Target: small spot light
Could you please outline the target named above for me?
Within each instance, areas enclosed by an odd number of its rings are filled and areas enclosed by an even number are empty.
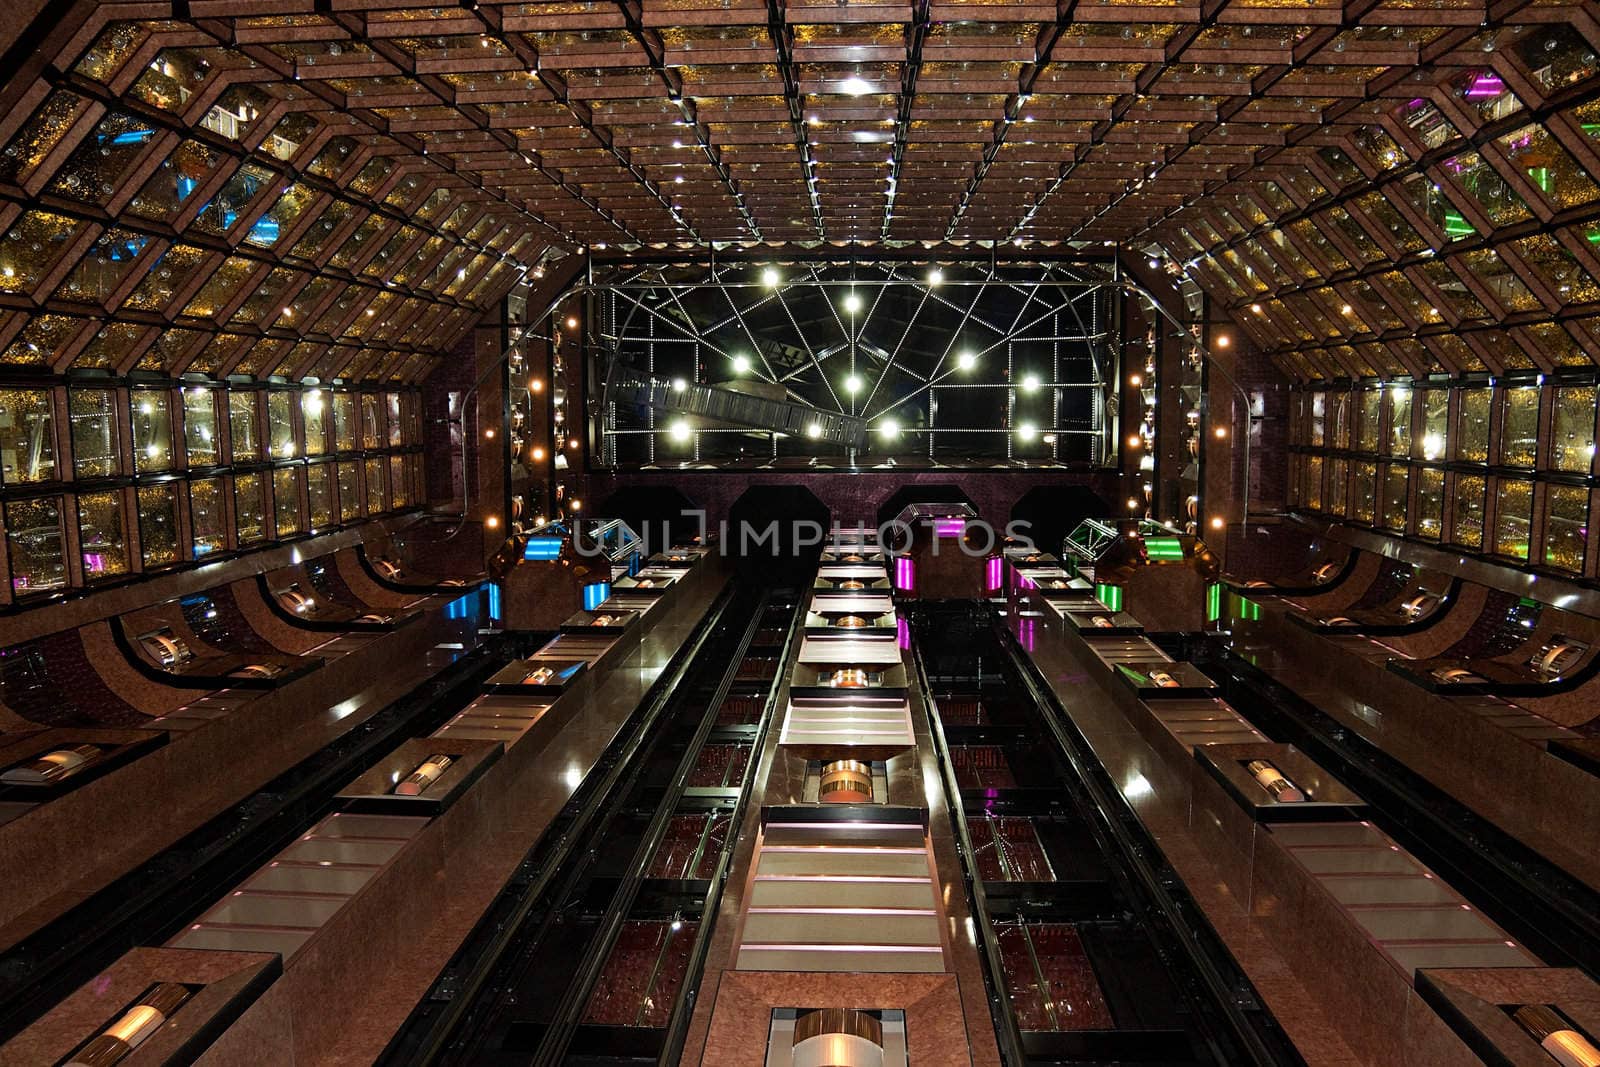
[[[675,392],[685,392],[689,384],[683,378],[677,378],[672,381],[671,389]]]
[[[732,365],[736,374],[743,375],[749,373],[752,366],[748,356],[740,355],[733,358]]]
[[[495,436],[495,431],[492,427],[484,431],[484,436],[489,439],[493,439]]]
[[[578,499],[574,499],[570,501],[569,506],[572,511],[579,511],[582,507],[582,502]]]
[[[943,271],[936,267],[929,270],[927,277],[927,285],[931,288],[939,286],[943,280]]]
[[[1032,392],[1037,391],[1040,387],[1040,377],[1036,374],[1031,373],[1024,376],[1021,382],[1022,389],[1026,392]]]
[[[761,275],[762,283],[768,288],[776,288],[780,283],[781,279],[777,269],[768,267],[762,270]]]
[[[1128,510],[1133,511],[1138,510],[1140,506],[1140,501],[1134,497],[1129,497],[1126,502]]]
[[[853,315],[859,312],[862,306],[861,298],[856,293],[852,292],[846,295],[842,303],[843,309],[849,314]]]
[[[1228,429],[1223,426],[1218,426],[1214,428],[1214,436],[1219,439],[1222,439],[1228,437]]]
[[[813,422],[807,426],[806,433],[809,438],[816,439],[820,438],[824,432],[822,426],[818,423]]]
[[[976,366],[978,359],[975,353],[968,351],[964,351],[958,355],[957,361],[957,365],[960,370],[969,370]]]
[[[1128,378],[1128,384],[1132,387],[1138,387],[1142,385],[1142,376],[1138,374],[1130,374]]]
[[[1251,305],[1250,309],[1254,314],[1259,315],[1263,314],[1263,309],[1259,302]]]
[[[544,460],[546,454],[544,449],[541,447],[534,447],[531,454],[534,461],[539,462]]]
[[[1231,336],[1227,334],[1221,334],[1216,339],[1216,345],[1220,348],[1225,348],[1231,346]]]
[[[900,429],[898,422],[890,417],[881,421],[878,428],[881,435],[888,439],[893,439],[899,435]]]
[[[1162,262],[1157,258],[1153,257],[1148,260],[1148,266],[1152,269],[1158,269]]]
[[[566,321],[566,326],[570,329],[576,329],[579,324],[578,319],[574,316],[569,316]]]
[[[862,387],[862,381],[860,377],[853,374],[846,378],[844,385],[847,392],[853,394],[859,391]]]
[[[499,519],[495,516],[488,516],[485,520],[485,524],[488,528],[493,529],[499,527]]]
[[[538,393],[543,391],[544,385],[542,379],[532,379],[529,384],[529,389],[531,392]]]
[[[1142,444],[1142,437],[1138,435],[1130,435],[1127,440],[1128,448],[1135,449],[1140,448]]]
[[[1016,430],[1017,437],[1024,442],[1032,441],[1037,436],[1037,427],[1031,422],[1024,422],[1019,424]]]
[[[679,419],[673,422],[670,427],[670,433],[673,440],[681,442],[689,440],[691,433],[691,429],[687,421]]]
[[[1225,521],[1222,517],[1218,516],[1212,518],[1210,522],[1211,528],[1217,530],[1222,530],[1225,526]]]
[[[567,443],[569,449],[574,450],[579,449],[579,441],[575,438],[571,438]]]

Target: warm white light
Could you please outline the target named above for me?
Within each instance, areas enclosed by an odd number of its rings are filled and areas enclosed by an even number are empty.
[[[1130,435],[1127,440],[1128,446],[1133,449],[1141,447],[1143,438],[1138,435]]]
[[[1026,392],[1033,392],[1039,389],[1041,383],[1038,375],[1030,373],[1024,376],[1021,383],[1022,389]]]
[[[531,379],[529,385],[529,389],[531,392],[538,393],[543,391],[544,385],[542,379]]]
[[[841,81],[838,86],[839,91],[847,95],[859,97],[873,93],[873,86],[860,76],[852,76]]]
[[[943,271],[936,267],[929,270],[927,277],[927,283],[929,287],[936,287],[942,283],[943,279]]]
[[[488,516],[485,521],[486,526],[491,529],[497,528],[499,524],[499,519],[495,516]]]
[[[492,427],[484,431],[484,436],[489,439],[493,439],[495,435],[495,431]]]
[[[847,392],[853,394],[859,391],[862,387],[862,381],[860,377],[853,374],[846,378],[844,385]]]
[[[1231,335],[1223,334],[1217,337],[1215,342],[1218,347],[1226,348],[1231,345]]]
[[[569,316],[566,321],[566,326],[570,329],[575,329],[579,326],[578,319],[575,317]]]
[[[809,438],[816,439],[821,437],[823,433],[823,427],[818,423],[813,422],[807,426],[806,433]]]
[[[733,368],[736,374],[744,375],[750,372],[752,366],[749,358],[743,355],[738,355],[733,360]]]
[[[1224,529],[1225,521],[1221,516],[1211,518],[1211,528],[1218,530]]]
[[[1253,313],[1258,315],[1263,314],[1263,309],[1261,304],[1258,303],[1252,304],[1250,309]]]
[[[1131,511],[1136,510],[1140,507],[1140,503],[1138,499],[1134,497],[1127,498],[1127,508]]]
[[[1142,385],[1142,377],[1138,374],[1131,374],[1128,378],[1128,384],[1133,387],[1138,387]]]
[[[842,306],[846,313],[854,315],[861,310],[862,304],[860,297],[852,291],[843,298]]]
[[[898,422],[891,418],[882,420],[878,427],[879,432],[886,438],[893,438],[898,436],[900,429]]]
[[[532,451],[532,459],[536,462],[542,461],[545,457],[545,450],[541,447],[535,447]]]
[[[1444,449],[1444,439],[1442,435],[1437,433],[1426,433],[1422,440],[1422,447],[1425,459],[1432,460],[1439,458],[1442,454]]]
[[[781,279],[777,269],[770,267],[766,267],[761,273],[761,279],[763,284],[769,288],[776,288],[780,283]]]
[[[970,351],[964,351],[958,355],[957,362],[958,368],[962,370],[969,370],[976,366],[978,360],[976,354]]]
[[[674,392],[685,392],[689,384],[683,378],[677,378],[672,381],[671,387]]]
[[[686,441],[691,437],[691,429],[687,421],[679,419],[673,422],[670,427],[670,433],[673,440],[681,442]]]
[[[1037,434],[1037,428],[1032,422],[1023,422],[1017,426],[1016,433],[1018,438],[1023,441],[1032,441]]]
[[[1219,426],[1214,429],[1214,436],[1219,439],[1225,438],[1229,432],[1226,427]]]

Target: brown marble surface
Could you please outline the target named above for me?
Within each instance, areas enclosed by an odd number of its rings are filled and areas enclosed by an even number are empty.
[[[120,1013],[151,986],[162,981],[205,986],[177,1009],[163,1027],[146,1039],[145,1046],[173,1046],[223,1009],[248,981],[267,980],[267,973],[278,969],[279,957],[269,953],[206,951],[160,948],[137,948],[130,951],[0,1048],[0,1067],[34,1067],[54,1063],[117,1019]]]

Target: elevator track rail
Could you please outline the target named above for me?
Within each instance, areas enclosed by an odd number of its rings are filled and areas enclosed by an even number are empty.
[[[704,955],[714,905],[734,843],[731,832],[716,840],[713,826],[736,826],[771,713],[779,665],[786,659],[800,616],[796,594],[733,587],[678,668],[663,675],[642,714],[587,780],[425,999],[379,1060],[385,1064],[597,1064],[649,1060],[672,1063],[695,998],[691,963]],[[706,832],[682,877],[661,877],[663,852],[680,839],[679,824],[703,818]],[[745,721],[729,722],[726,709],[733,700],[750,702]]]
[[[501,635],[485,640],[408,695],[388,706],[226,811],[0,955],[0,1043],[9,1039],[58,1001],[96,975],[131,947],[161,942],[176,933],[186,921],[332,810],[334,794],[374,761],[406,738],[430,733],[475,696],[488,676],[537,642],[532,635]]]
[[[1139,820],[1018,645],[983,603],[943,602],[902,607],[911,617],[915,662],[948,795],[1002,1052],[1008,1063],[1207,1065],[1211,1067],[1287,1067],[1304,1063]],[[1081,972],[1095,993],[1064,1009],[1079,1011],[1078,1019],[1059,1018],[1067,1000],[1046,992],[1037,1012],[1027,1010],[1031,991],[1008,970],[1004,937],[1015,961],[1019,943],[1043,985],[1048,969],[1041,961],[1044,934],[1069,941],[1083,958]],[[1046,880],[1004,879],[982,874],[974,832],[1009,821],[1024,822],[1050,869]],[[967,769],[978,764],[980,755],[1006,766],[1000,786],[976,785]],[[949,710],[974,701],[984,712],[958,724]]]

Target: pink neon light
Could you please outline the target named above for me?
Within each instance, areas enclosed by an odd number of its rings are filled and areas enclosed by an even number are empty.
[[[898,591],[909,592],[914,589],[914,562],[908,557],[898,557],[895,562],[895,586]]]
[[[1476,74],[1464,94],[1468,100],[1487,100],[1500,96],[1505,90],[1505,85],[1501,78],[1494,72],[1485,71]]]
[[[937,520],[934,525],[936,535],[943,537],[961,536],[964,532],[966,524],[964,519],[948,519],[946,520]]]
[[[1003,561],[999,556],[989,558],[986,562],[986,591],[995,592],[1001,588],[1003,577]]]

